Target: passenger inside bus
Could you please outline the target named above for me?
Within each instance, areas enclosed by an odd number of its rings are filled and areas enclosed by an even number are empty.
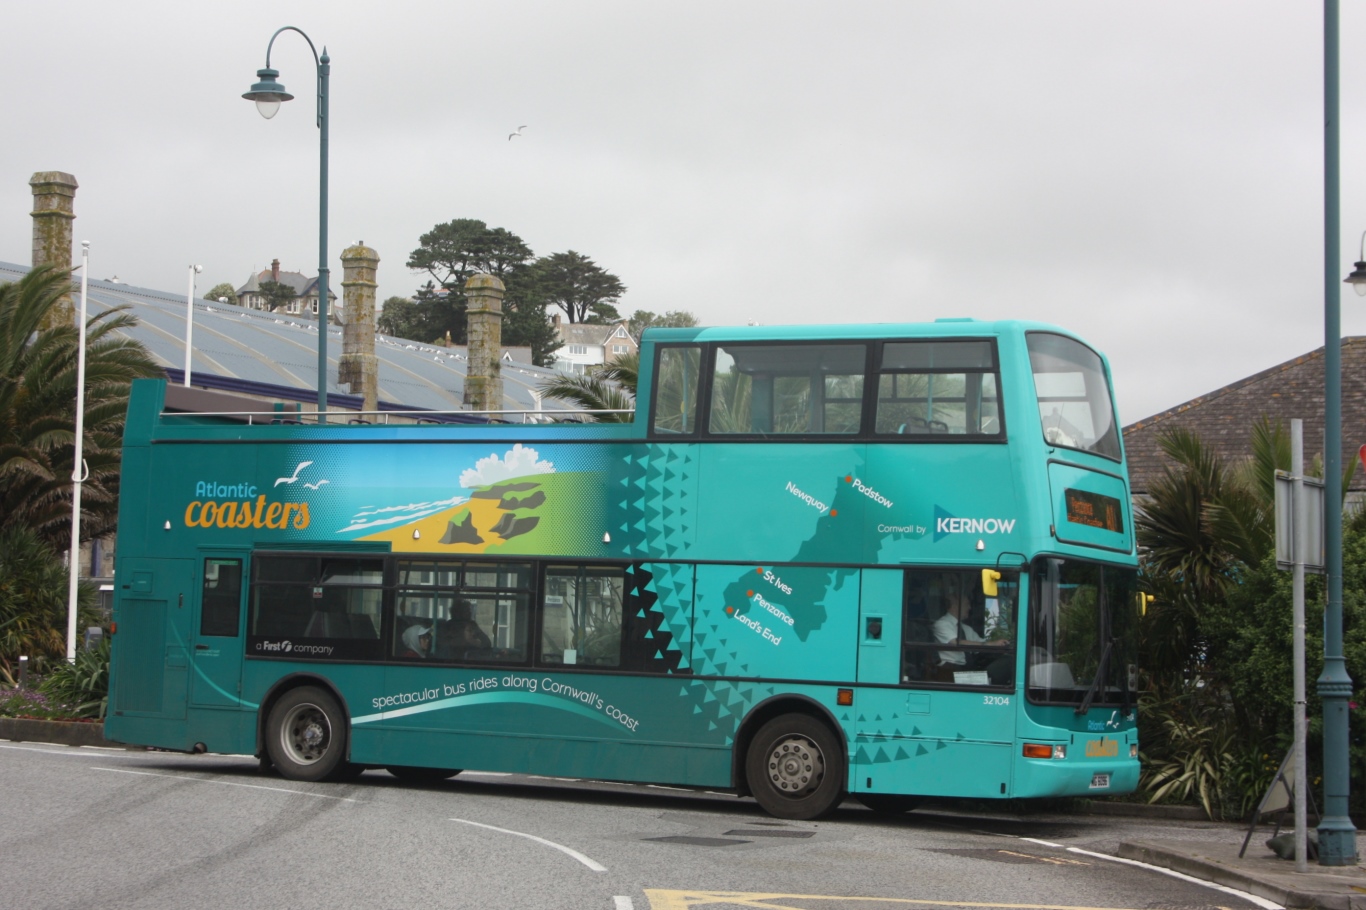
[[[431,627],[418,624],[410,625],[402,634],[401,640],[405,648],[399,656],[405,658],[426,658],[430,656],[432,640]]]
[[[436,657],[445,660],[456,660],[489,656],[488,652],[491,646],[489,638],[473,619],[454,619],[437,625]]]

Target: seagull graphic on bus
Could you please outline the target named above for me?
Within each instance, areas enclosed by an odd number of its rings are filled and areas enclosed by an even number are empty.
[[[275,488],[282,484],[293,484],[298,480],[302,471],[315,462],[310,460],[300,462],[295,468],[292,476],[286,477],[281,477],[276,479],[274,484]]]

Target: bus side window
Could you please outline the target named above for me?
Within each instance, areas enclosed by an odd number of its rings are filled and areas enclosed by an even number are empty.
[[[201,601],[200,634],[207,636],[222,636],[233,637],[238,634],[240,616],[242,559],[222,559],[206,558],[204,562],[204,577]]]
[[[911,569],[906,571],[906,586],[903,643],[903,682],[963,686],[1011,686],[1015,676],[1015,626],[1018,571],[1002,571],[996,596],[990,598],[983,593],[980,569]]]
[[[998,436],[1000,432],[1000,407],[994,350],[989,340],[963,340],[889,342],[883,345],[878,379],[875,430],[878,435],[917,436],[954,435],[964,436]]]
[[[658,434],[692,434],[696,428],[696,418],[701,358],[701,346],[670,346],[659,349],[654,380],[654,399],[652,415],[651,432]]]
[[[617,668],[621,666],[624,578],[622,568],[606,566],[551,565],[546,567],[543,591],[543,614],[540,659],[543,664],[565,666],[576,665]]]

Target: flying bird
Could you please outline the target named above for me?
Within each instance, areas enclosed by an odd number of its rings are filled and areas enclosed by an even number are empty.
[[[527,128],[527,125],[521,125],[512,133],[507,137],[510,142],[513,138],[521,136],[523,129]]]
[[[291,484],[297,481],[302,470],[313,463],[312,461],[303,461],[297,465],[292,476],[277,478],[275,482],[274,486],[278,486],[283,483],[286,484]]]
[[[328,479],[322,479],[316,483],[312,484],[305,482],[305,487],[314,490],[318,490],[321,486],[329,483]]]

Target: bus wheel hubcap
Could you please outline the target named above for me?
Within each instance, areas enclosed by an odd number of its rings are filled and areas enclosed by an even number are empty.
[[[807,794],[818,786],[824,774],[823,757],[818,747],[806,737],[794,735],[780,740],[773,748],[768,763],[769,778],[774,788],[785,795],[800,796]]]
[[[300,764],[310,764],[319,760],[326,751],[330,738],[330,726],[325,713],[313,705],[302,705],[294,708],[283,727],[282,734],[282,743],[292,760]]]

